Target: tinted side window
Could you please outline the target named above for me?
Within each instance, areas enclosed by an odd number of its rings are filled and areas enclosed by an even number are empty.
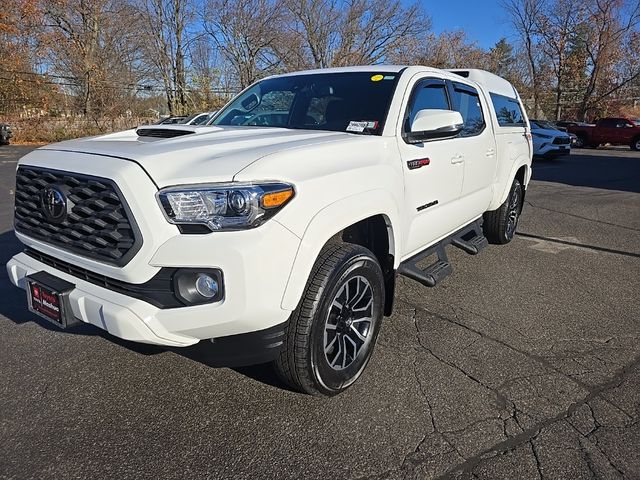
[[[524,116],[517,100],[504,96],[492,93],[490,95],[497,116],[498,124],[503,127],[517,126],[515,127],[525,126]]]
[[[426,80],[418,83],[413,92],[408,110],[408,114],[405,123],[405,131],[410,131],[410,127],[418,111],[426,109],[439,109],[450,110],[445,83],[432,80]]]
[[[464,123],[463,129],[460,135],[464,137],[477,135],[483,131],[485,127],[485,121],[482,110],[478,93],[474,88],[461,84],[453,83],[453,91],[452,100],[454,109],[461,113]]]
[[[610,128],[615,128],[617,123],[615,119],[604,119],[597,122],[598,126]]]

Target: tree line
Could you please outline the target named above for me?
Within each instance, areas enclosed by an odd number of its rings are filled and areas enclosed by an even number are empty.
[[[504,20],[511,22],[516,37],[500,40],[492,48],[482,49],[460,29],[434,34],[428,10],[420,3],[411,4],[384,0],[5,0],[0,15],[0,113],[20,113],[24,115],[78,115],[90,118],[109,118],[126,114],[145,115],[161,101],[167,114],[182,114],[219,108],[232,94],[266,75],[303,69],[379,63],[421,64],[441,68],[485,68],[509,79],[518,89],[533,117],[588,119],[632,106],[640,97],[640,0],[503,0]]]

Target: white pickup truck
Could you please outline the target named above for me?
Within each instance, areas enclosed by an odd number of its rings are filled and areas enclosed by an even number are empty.
[[[15,196],[15,232],[26,248],[7,264],[10,281],[26,290],[29,309],[65,329],[85,321],[126,340],[183,348],[203,341],[225,366],[272,361],[282,378],[300,391],[318,395],[335,395],[356,382],[371,357],[383,316],[392,312],[396,275],[402,274],[432,288],[453,271],[444,248],[452,245],[474,255],[489,243],[506,244],[513,238],[531,171],[532,148],[528,120],[518,95],[510,82],[481,70],[446,71],[416,66],[370,66],[309,71],[269,77],[242,91],[205,126],[160,125],[44,146],[23,157],[18,163]]]

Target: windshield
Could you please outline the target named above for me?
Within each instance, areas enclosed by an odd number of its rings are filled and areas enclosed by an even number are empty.
[[[236,97],[226,108],[216,115],[211,125],[253,126],[336,131],[381,135],[388,111],[400,73],[370,72],[349,72],[347,73],[326,73],[286,76],[267,79],[259,82]]]
[[[634,118],[636,119],[631,119],[631,122],[636,126],[640,126],[640,118]]]

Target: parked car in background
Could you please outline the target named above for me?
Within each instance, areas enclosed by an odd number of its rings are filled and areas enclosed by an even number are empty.
[[[195,114],[185,118],[184,121],[178,123],[188,125],[205,125],[212,119],[216,112],[217,111],[211,112],[206,112]]]
[[[572,125],[567,127],[569,132],[575,134],[578,138],[578,146],[582,147],[586,146],[594,148],[604,144],[619,145],[628,145],[633,150],[640,151],[640,119],[636,118],[613,117],[603,118],[598,120],[595,125]]]
[[[171,116],[162,119],[155,123],[158,125],[183,124],[185,120],[188,117],[184,116]]]
[[[10,140],[11,137],[12,139],[12,131],[9,125],[1,123],[0,124],[0,144],[5,144],[3,145],[9,144]]]
[[[562,130],[567,131],[568,131],[569,127],[578,126],[584,126],[593,125],[585,122],[572,121],[568,121],[564,120],[566,121],[557,121],[553,122],[555,126]]]
[[[533,140],[533,157],[551,158],[570,154],[571,146],[571,138],[568,133],[558,129],[555,125],[550,122],[541,120],[530,120],[531,132]]]

